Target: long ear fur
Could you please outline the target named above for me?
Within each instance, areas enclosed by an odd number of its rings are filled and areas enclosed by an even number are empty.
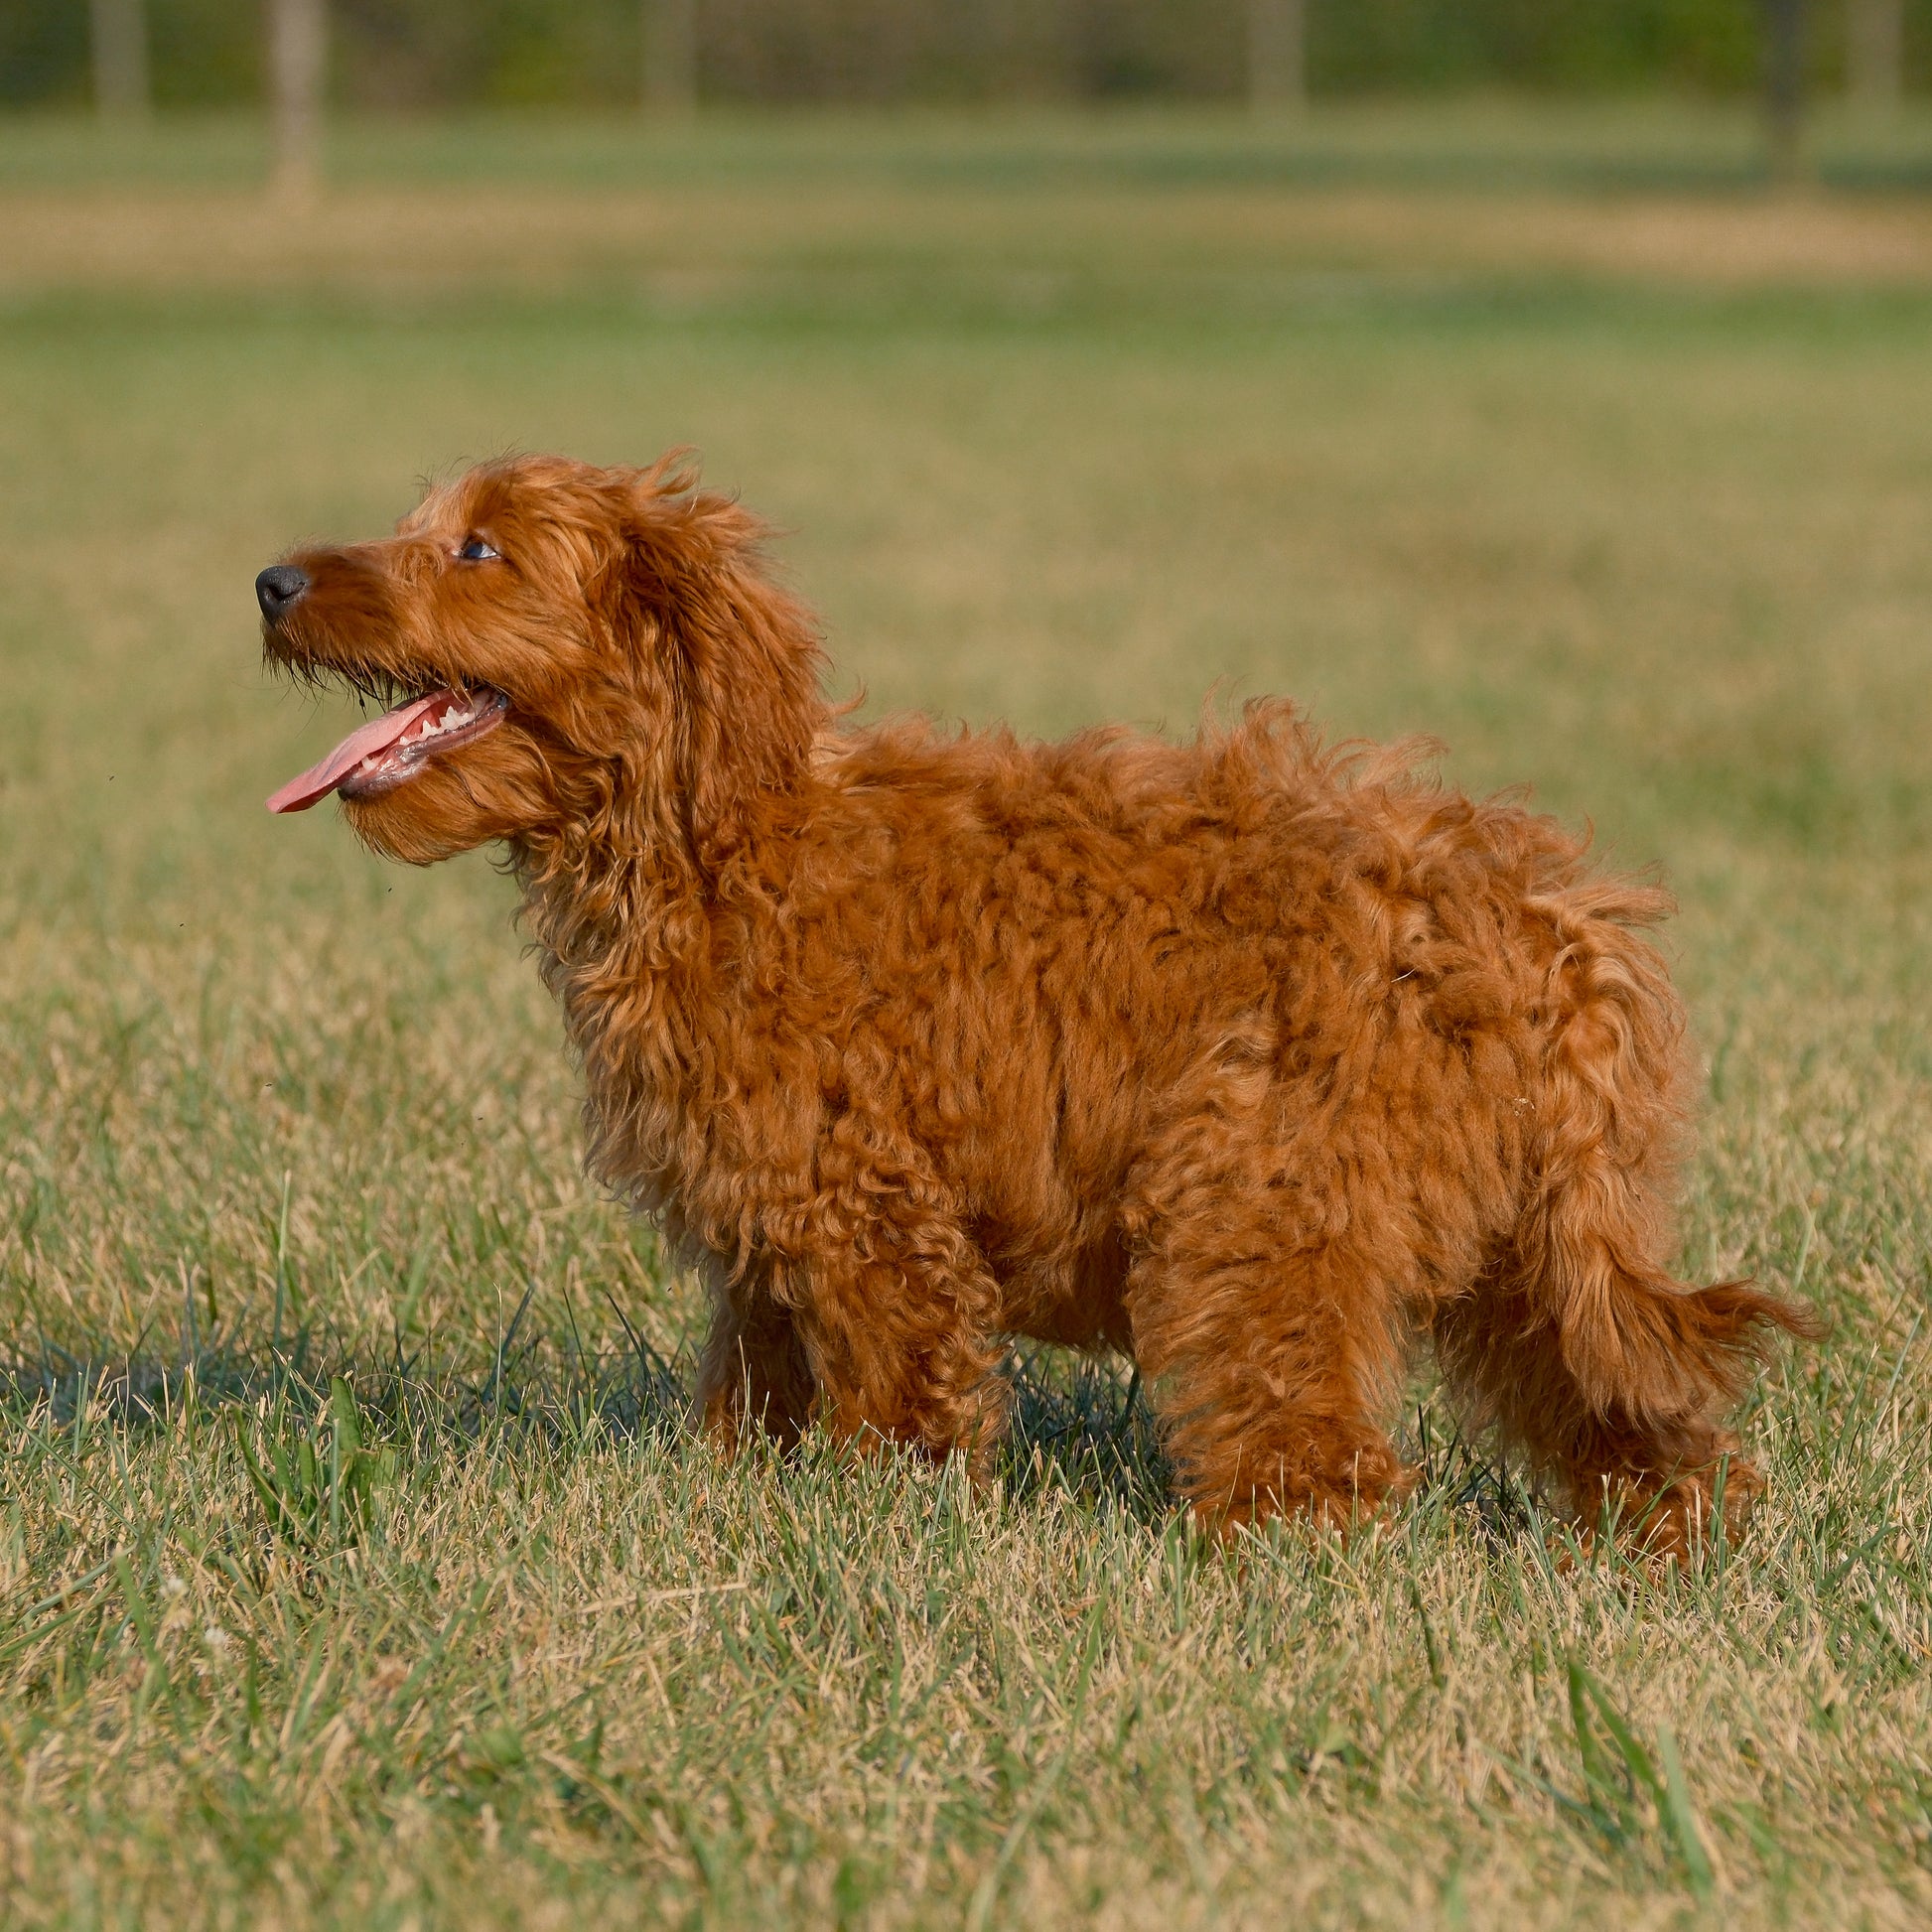
[[[672,686],[672,755],[691,858],[712,873],[755,832],[777,800],[796,791],[808,773],[813,741],[829,713],[819,685],[825,661],[813,617],[766,576],[759,550],[765,528],[731,498],[693,489],[691,474],[669,462],[638,476],[619,592],[633,649],[653,655]]]

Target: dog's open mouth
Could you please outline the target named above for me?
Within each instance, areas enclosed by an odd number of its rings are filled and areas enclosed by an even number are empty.
[[[509,705],[504,694],[487,688],[467,692],[445,687],[406,701],[351,732],[327,758],[277,790],[266,802],[270,813],[305,811],[336,790],[350,798],[374,796],[406,781],[433,759],[483,736],[500,722]]]

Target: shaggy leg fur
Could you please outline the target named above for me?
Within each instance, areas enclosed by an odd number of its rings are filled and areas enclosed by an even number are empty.
[[[818,1413],[835,1437],[866,1449],[887,1442],[915,1447],[938,1458],[959,1450],[979,1469],[1003,1431],[1006,1392],[997,1371],[1002,1351],[969,1311],[981,1299],[977,1284],[959,1279],[944,1262],[915,1252],[913,1244],[931,1231],[881,1226],[863,1235],[870,1255],[814,1256],[797,1319],[818,1391]]]
[[[997,1335],[998,1288],[923,1154],[847,1120],[818,1153],[820,1191],[800,1211],[796,1254],[786,1265],[786,1290],[818,1392],[818,1413],[835,1436],[863,1447],[884,1441],[918,1447],[937,1457],[963,1450],[978,1468],[1001,1436],[1007,1390],[997,1371],[1002,1354]]]
[[[1684,1556],[1712,1533],[1719,1513],[1719,1481],[1723,1471],[1723,1514],[1731,1533],[1740,1528],[1763,1482],[1718,1419],[1735,1402],[1757,1356],[1762,1325],[1795,1326],[1793,1311],[1777,1299],[1740,1284],[1694,1290],[1626,1282],[1620,1286],[1622,1325],[1631,1342],[1620,1368],[1598,1360],[1584,1377],[1573,1367],[1563,1332],[1550,1318],[1548,1285],[1505,1271],[1440,1311],[1433,1326],[1443,1371],[1480,1421],[1495,1421],[1537,1466],[1559,1478],[1581,1524],[1593,1529],[1607,1512],[1656,1555]],[[1677,1402],[1661,1409],[1646,1401],[1646,1370],[1655,1367],[1658,1349],[1670,1349]],[[1679,1373],[1694,1364],[1699,1393]]]
[[[1183,1490],[1202,1525],[1224,1533],[1245,1522],[1295,1511],[1342,1528],[1373,1514],[1412,1482],[1381,1423],[1401,1373],[1404,1351],[1386,1277],[1353,1240],[1299,1243],[1283,1220],[1284,1191],[1260,1178],[1268,1163],[1237,1156],[1217,1172],[1184,1158],[1144,1192],[1159,1200],[1126,1288],[1136,1358],[1152,1390]]]

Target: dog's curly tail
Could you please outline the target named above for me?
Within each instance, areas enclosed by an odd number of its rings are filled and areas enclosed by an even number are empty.
[[[1660,955],[1642,930],[1670,907],[1664,893],[1624,882],[1604,881],[1564,893],[1551,909],[1562,944],[1550,970],[1547,1038],[1532,1185],[1515,1243],[1520,1278],[1556,1329],[1563,1363],[1591,1411],[1655,1424],[1721,1416],[1735,1403],[1764,1354],[1772,1328],[1815,1339],[1823,1326],[1812,1310],[1741,1280],[1695,1288],[1675,1279],[1666,1265],[1674,1244],[1671,1201],[1687,1117],[1683,1014]]]

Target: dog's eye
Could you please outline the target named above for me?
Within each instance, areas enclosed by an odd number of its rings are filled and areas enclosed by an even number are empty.
[[[497,559],[500,553],[483,538],[474,535],[465,540],[458,553],[459,558],[466,561],[481,561]]]

